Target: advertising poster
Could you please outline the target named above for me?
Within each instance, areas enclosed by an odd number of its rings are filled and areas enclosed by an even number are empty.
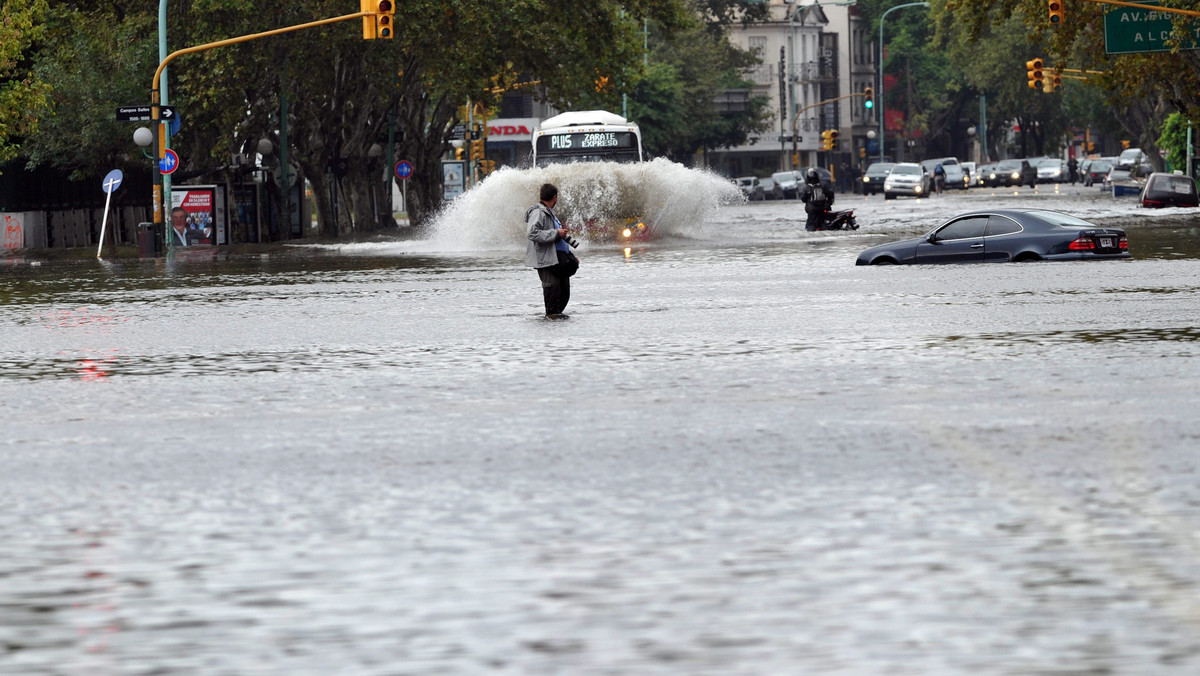
[[[460,161],[443,161],[442,165],[443,173],[443,198],[447,201],[453,200],[465,191],[465,180],[466,162]]]
[[[226,243],[225,221],[225,211],[223,201],[223,191],[214,186],[180,186],[172,188],[172,214],[167,233],[171,246],[209,245]],[[181,209],[183,213],[176,213]]]

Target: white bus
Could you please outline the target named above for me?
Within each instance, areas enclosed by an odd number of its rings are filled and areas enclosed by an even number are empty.
[[[622,163],[635,163],[644,161],[639,128],[636,124],[619,115],[604,110],[566,112],[545,120],[533,131],[532,166],[541,167],[561,163],[606,161]]]

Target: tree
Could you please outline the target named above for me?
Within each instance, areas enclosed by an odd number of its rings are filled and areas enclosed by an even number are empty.
[[[115,120],[116,106],[147,102],[146,89],[157,61],[153,18],[145,13],[129,14],[118,11],[120,6],[104,6],[84,12],[65,3],[56,7],[54,20],[48,26],[45,42],[38,55],[35,73],[45,85],[48,93],[35,109],[39,120],[39,133],[28,138],[24,150],[30,164],[52,166],[66,171],[75,179],[101,175],[113,168],[128,169],[135,164],[148,162],[131,142],[133,127]],[[105,26],[105,30],[96,30],[95,26]]]
[[[0,164],[17,156],[21,139],[37,132],[39,120],[35,112],[45,102],[47,87],[31,72],[29,60],[31,47],[44,36],[44,17],[48,9],[46,0],[5,0],[0,6]]]
[[[1182,114],[1177,112],[1170,115],[1163,126],[1161,135],[1155,144],[1161,149],[1167,151],[1166,161],[1175,169],[1186,170],[1188,155],[1187,149],[1188,139],[1188,132],[1191,122]]]

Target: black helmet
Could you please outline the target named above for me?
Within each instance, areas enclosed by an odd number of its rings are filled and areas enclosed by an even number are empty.
[[[806,179],[807,183],[812,184],[816,184],[820,183],[820,178],[818,173],[815,168],[808,168],[806,175]]]

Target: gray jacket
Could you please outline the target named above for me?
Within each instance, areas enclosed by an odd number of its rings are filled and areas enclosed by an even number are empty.
[[[528,240],[525,261],[526,266],[536,268],[543,268],[558,264],[558,260],[555,245],[559,238],[554,217],[549,207],[539,202],[528,210],[526,216]]]

